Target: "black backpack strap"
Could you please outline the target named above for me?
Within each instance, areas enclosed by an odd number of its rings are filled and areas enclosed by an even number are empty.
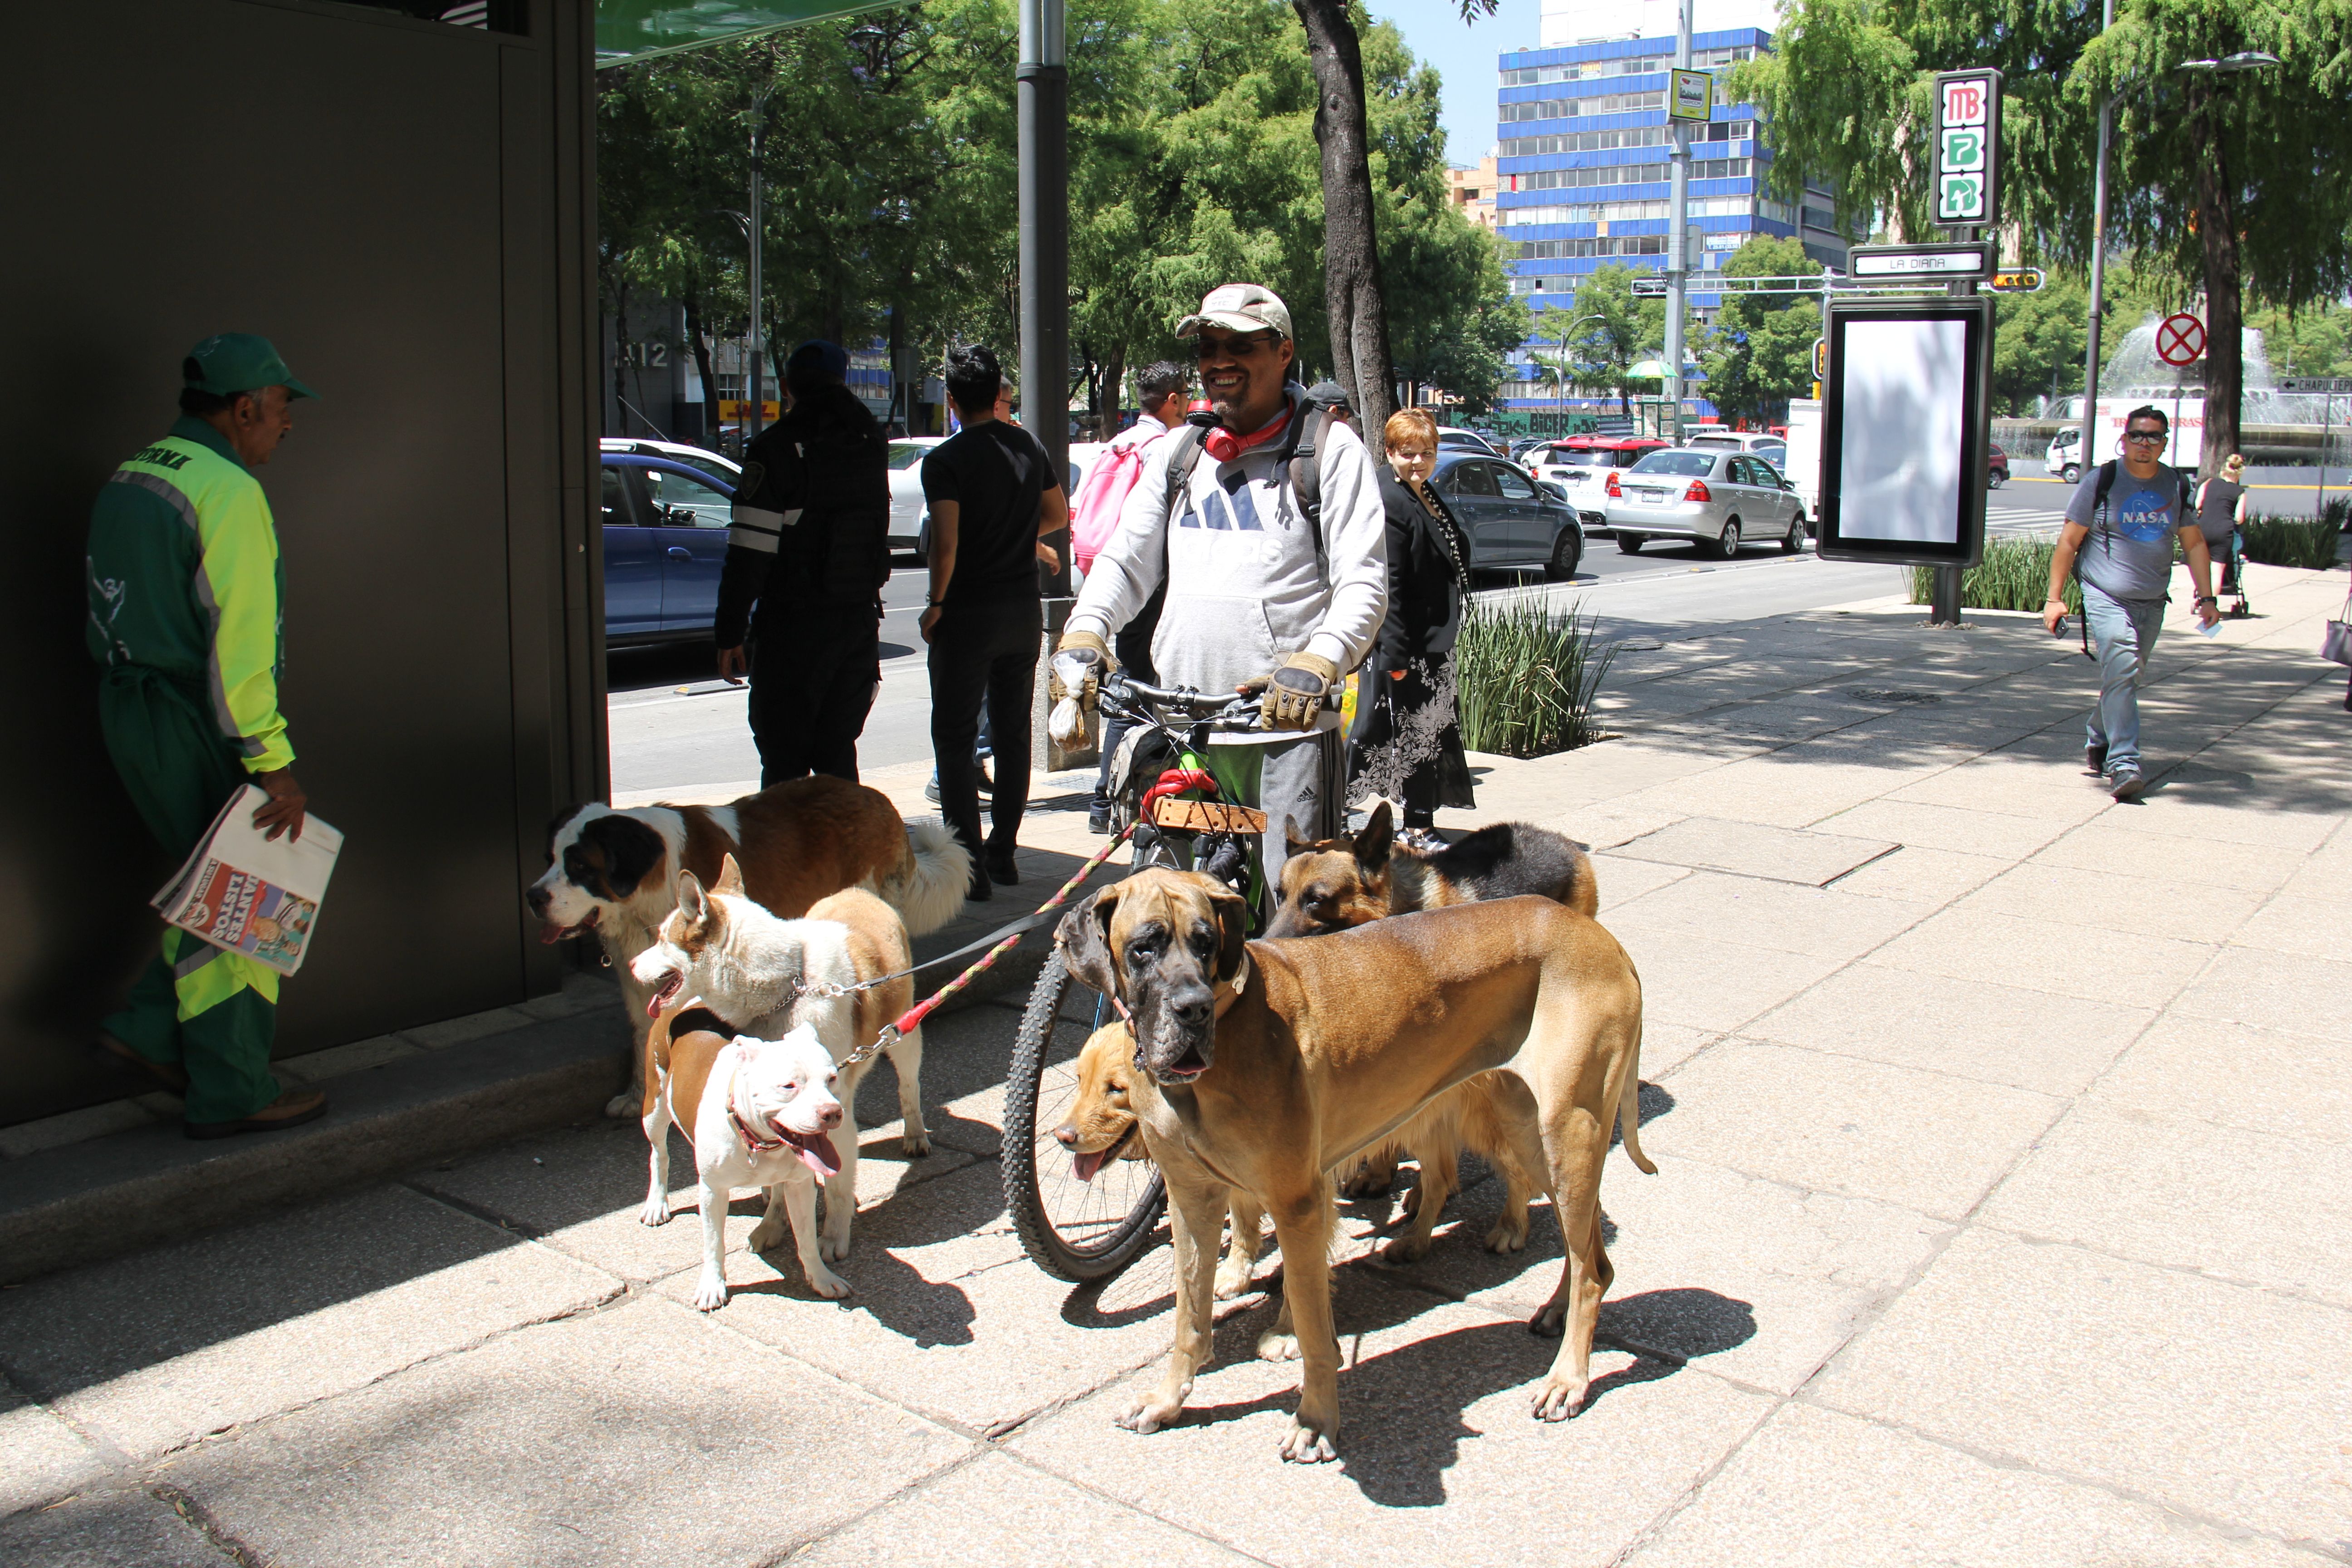
[[[1165,502],[1172,523],[1177,500],[1186,493],[1191,475],[1198,461],[1203,447],[1206,431],[1202,426],[1188,423],[1176,436],[1177,446],[1171,450],[1166,472]]]
[[[1294,402],[1293,420],[1284,448],[1277,458],[1277,480],[1298,459],[1305,458],[1305,472],[1293,475],[1293,494],[1312,533],[1314,546],[1318,562],[1325,557],[1324,542],[1320,521],[1320,462],[1328,431],[1334,416],[1330,409],[1299,399]]]

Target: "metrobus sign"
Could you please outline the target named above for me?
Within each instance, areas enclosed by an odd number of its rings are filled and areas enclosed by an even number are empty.
[[[1934,222],[1943,226],[1993,226],[1998,221],[1999,134],[2002,78],[1998,69],[1940,73],[1935,79],[1937,97],[1934,205]]]

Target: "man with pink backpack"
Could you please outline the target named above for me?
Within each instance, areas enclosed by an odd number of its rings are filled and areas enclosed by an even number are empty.
[[[1173,361],[1160,361],[1143,368],[1137,376],[1141,407],[1138,421],[1110,442],[1083,481],[1071,527],[1072,552],[1080,574],[1092,570],[1096,557],[1116,528],[1123,503],[1143,470],[1148,449],[1171,433],[1182,418],[1190,373]],[[1140,613],[1115,637],[1115,650],[1120,668],[1145,683],[1156,683],[1150,650],[1166,596],[1164,581]],[[1110,764],[1126,727],[1121,720],[1106,715],[1101,741],[1102,762],[1089,812],[1089,831],[1101,837],[1109,834],[1111,822]]]

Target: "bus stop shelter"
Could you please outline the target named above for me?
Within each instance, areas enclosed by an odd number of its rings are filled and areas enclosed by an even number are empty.
[[[520,900],[556,811],[606,791],[597,476],[593,72],[596,61],[863,7],[569,1],[109,0],[15,9],[5,26],[20,70],[0,108],[14,240],[0,256],[0,408],[11,560],[0,638],[18,752],[0,778],[0,1125],[49,1115],[122,1091],[90,1047],[94,1026],[151,951],[158,925],[145,903],[168,873],[112,772],[96,725],[97,671],[84,650],[83,539],[92,496],[118,462],[170,426],[186,348],[216,331],[265,333],[320,394],[263,477],[278,523],[287,582],[283,701],[314,808],[348,836],[310,961],[286,988],[278,1051],[289,1055],[515,1002],[557,986],[565,954],[540,944]]]

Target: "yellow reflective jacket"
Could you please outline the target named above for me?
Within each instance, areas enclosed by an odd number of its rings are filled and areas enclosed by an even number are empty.
[[[283,573],[272,516],[260,485],[215,429],[203,420],[183,416],[165,437],[136,453],[117,469],[94,503],[86,563],[89,651],[100,663],[150,666],[204,693],[204,705],[250,773],[288,767],[294,756],[277,700],[283,660]]]

